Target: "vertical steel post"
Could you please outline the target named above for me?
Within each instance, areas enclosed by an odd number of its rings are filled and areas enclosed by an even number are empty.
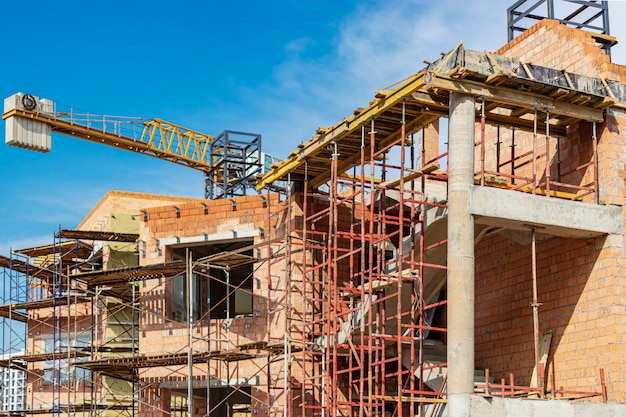
[[[289,371],[291,355],[290,348],[290,317],[291,307],[290,303],[291,289],[291,276],[290,272],[291,264],[291,223],[292,219],[291,210],[291,205],[293,204],[292,195],[291,173],[289,171],[287,182],[287,191],[288,195],[287,202],[287,212],[285,220],[285,231],[286,235],[285,248],[286,252],[285,263],[285,294],[284,317],[283,356],[284,360],[283,379],[284,400],[283,409],[283,417],[288,417],[290,409],[290,391],[289,382],[290,378]]]
[[[402,323],[403,314],[402,313],[402,294],[404,262],[404,185],[405,159],[406,125],[406,101],[402,101],[402,108],[401,132],[400,145],[400,173],[399,194],[398,203],[399,201],[398,216],[398,241],[397,272],[398,276],[397,283],[397,304],[396,308],[397,322],[396,336],[397,360],[398,375],[397,380],[397,417],[403,417],[403,408],[402,404],[403,392],[403,377],[402,351],[403,347],[402,338],[403,334]]]
[[[365,258],[366,238],[365,230],[366,224],[365,209],[364,205],[365,197],[365,125],[361,124],[360,170],[360,179],[359,177],[361,207],[360,208],[360,232],[359,236],[361,245],[360,250],[360,278],[361,322],[359,332],[360,339],[359,348],[359,357],[362,365],[359,371],[359,391],[361,394],[359,397],[359,417],[364,417],[366,412],[365,404],[363,399],[365,388],[365,329],[366,315],[365,310],[366,302],[371,304],[371,299],[365,295],[365,286],[366,256]],[[367,315],[371,317],[371,309],[368,309]]]
[[[480,158],[481,156],[480,165],[480,185],[483,186],[485,185],[485,101],[483,96],[481,103],[481,112],[480,125],[481,135]]]
[[[376,359],[378,354],[378,350],[374,351],[374,346],[373,333],[379,330],[374,327],[374,321],[373,284],[374,274],[373,270],[374,266],[374,256],[373,245],[375,229],[374,219],[375,217],[374,193],[375,179],[375,162],[374,157],[376,150],[376,145],[375,141],[376,137],[375,124],[374,119],[371,119],[371,124],[369,133],[370,143],[370,167],[369,171],[370,177],[370,189],[369,226],[368,235],[369,239],[368,246],[369,251],[368,256],[368,276],[370,284],[368,287],[368,297],[370,301],[370,305],[368,317],[368,325],[369,329],[368,346],[369,359],[368,368],[368,386],[367,401],[369,408],[369,415],[374,415],[375,404],[374,403],[374,396],[375,392],[373,382],[376,375],[373,363]]]
[[[595,120],[592,125],[592,134],[593,156],[594,182],[595,200],[595,204],[600,204],[599,174],[598,151],[597,129]]]
[[[512,127],[511,146],[511,183],[514,184],[516,183],[515,176],[515,127]]]
[[[536,194],[537,182],[537,119],[538,113],[536,105],[534,109],[533,125],[532,148],[532,194]]]
[[[186,249],[186,262],[187,266],[186,271],[187,279],[188,307],[187,311],[188,315],[188,338],[187,377],[188,417],[193,417],[193,331],[193,311],[194,313],[193,304],[193,285],[192,264],[191,257],[192,259],[192,254],[188,247]]]
[[[301,309],[302,319],[302,333],[301,340],[302,364],[301,366],[302,370],[301,399],[306,399],[306,386],[311,382],[307,382],[307,345],[306,347],[307,338],[306,333],[313,330],[307,328],[307,324],[309,313],[307,299],[307,292],[308,288],[307,283],[307,272],[309,259],[307,255],[308,245],[308,227],[307,223],[308,211],[308,162],[306,160],[303,168],[305,169],[304,184],[302,196],[302,240],[303,244],[302,251],[302,263],[303,267],[302,272],[302,305]],[[301,401],[301,415],[305,417],[307,401]],[[314,285],[311,285],[311,291],[313,291]],[[314,365],[310,364],[312,370]]]
[[[546,146],[545,157],[546,160],[545,167],[546,195],[548,197],[550,197],[550,187],[551,175],[550,170],[551,172],[550,161],[550,126],[549,122],[550,116],[549,108],[546,112],[546,138],[545,136],[546,141],[545,148]]]

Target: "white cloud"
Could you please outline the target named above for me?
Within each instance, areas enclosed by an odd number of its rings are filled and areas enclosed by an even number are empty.
[[[14,239],[6,241],[0,241],[0,255],[9,257],[12,250],[16,250],[33,247],[48,245],[53,244],[53,238],[52,233],[48,235],[33,235],[25,237],[18,239]]]
[[[292,53],[302,53],[306,51],[310,47],[315,45],[316,43],[314,39],[309,37],[301,38],[292,40],[285,45],[285,51]]]
[[[480,2],[458,2],[447,0],[437,3],[415,0],[401,0],[392,2],[379,1],[366,3],[360,6],[338,23],[338,31],[331,48],[325,54],[316,56],[299,53],[310,45],[310,39],[294,39],[284,47],[292,52],[274,71],[271,83],[259,86],[240,88],[241,101],[255,104],[257,111],[245,119],[245,123],[256,126],[252,129],[263,133],[265,151],[284,158],[298,143],[309,139],[318,126],[327,126],[341,120],[356,108],[367,105],[376,90],[418,71],[426,65],[421,60],[436,60],[440,52],[452,49],[464,35],[469,47],[493,49],[505,40],[506,32],[505,8],[495,9]],[[494,32],[499,32],[502,42],[498,42]]]

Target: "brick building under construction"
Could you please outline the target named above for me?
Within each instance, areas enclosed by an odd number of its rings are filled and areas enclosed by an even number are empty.
[[[74,230],[60,230],[53,245],[19,250],[2,261],[11,298],[0,310],[8,325],[8,352],[23,341],[26,352],[4,360],[4,365],[27,371],[26,407],[12,414],[183,416],[335,416],[626,415],[626,325],[624,241],[626,67],[611,62],[597,35],[545,18],[493,53],[465,49],[462,44],[396,85],[376,92],[374,100],[331,127],[323,128],[257,181],[260,194],[211,200],[110,191]],[[439,138],[440,118],[447,118],[448,144]]]

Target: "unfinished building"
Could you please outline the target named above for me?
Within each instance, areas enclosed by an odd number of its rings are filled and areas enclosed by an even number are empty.
[[[7,353],[22,342],[27,351],[4,360],[5,365],[27,371],[26,406],[19,414],[179,416],[438,416],[626,414],[626,327],[624,239],[626,67],[611,63],[597,36],[545,18],[494,53],[468,50],[461,44],[421,71],[376,94],[374,100],[331,127],[321,129],[258,181],[259,195],[210,200],[110,192],[74,230],[60,230],[51,246],[26,249],[1,260],[10,297],[0,311],[8,326]],[[439,118],[448,118],[448,144],[439,138]]]

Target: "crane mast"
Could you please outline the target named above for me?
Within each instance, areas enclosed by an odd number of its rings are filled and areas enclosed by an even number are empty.
[[[27,94],[18,93],[5,99],[2,118],[6,123],[6,144],[42,152],[51,151],[51,133],[54,132],[121,149],[150,156],[201,171],[205,174],[205,199],[225,198],[244,195],[253,188],[257,176],[262,170],[264,156],[261,151],[261,135],[227,130],[215,137],[163,120],[101,115],[68,111],[57,111],[54,102]]]

